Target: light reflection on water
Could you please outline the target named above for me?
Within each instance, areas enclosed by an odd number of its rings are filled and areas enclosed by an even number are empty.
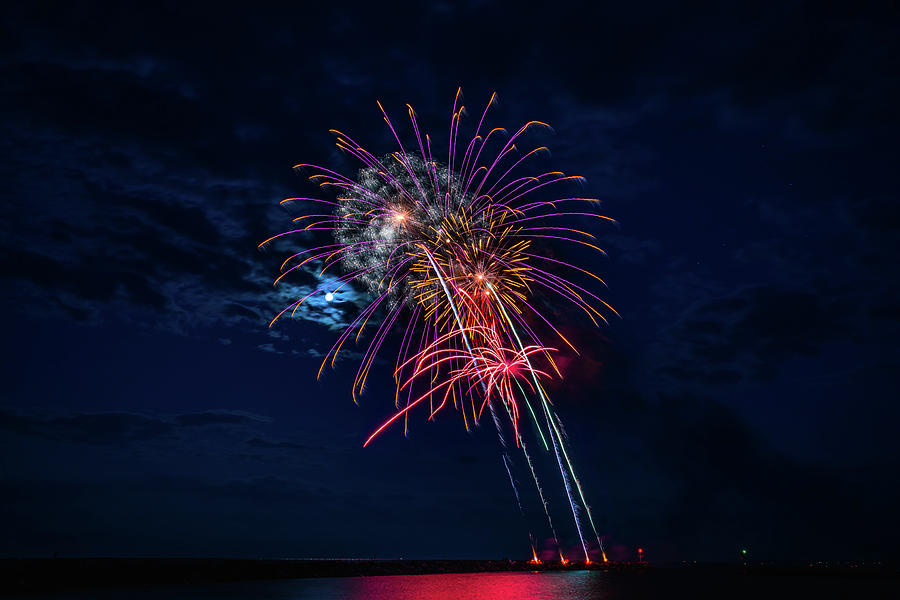
[[[604,573],[584,571],[555,573],[514,572],[322,578],[259,581],[183,586],[164,586],[140,589],[94,590],[62,595],[30,596],[30,600],[126,600],[244,600],[495,600],[556,600],[574,598],[588,600],[608,597],[602,593]]]
[[[348,598],[365,598],[373,600],[410,600],[414,599],[443,600],[491,600],[499,598],[514,600],[531,600],[569,598],[599,598],[597,586],[602,581],[602,575],[596,572],[583,571],[558,573],[486,573],[438,575],[426,576],[429,580],[427,586],[423,587],[418,576],[360,578],[352,582]]]
[[[739,571],[652,569],[644,572],[605,572],[599,571],[474,573],[301,579],[85,591],[65,594],[22,596],[31,600],[327,600],[594,600],[665,600],[675,598],[730,600],[738,598],[756,600],[816,598],[900,598],[896,579],[813,576],[747,576]]]

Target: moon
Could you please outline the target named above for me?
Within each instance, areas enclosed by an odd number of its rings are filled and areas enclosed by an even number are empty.
[[[325,300],[329,302],[331,302],[334,298],[334,297],[333,293],[329,292],[327,292],[325,296]]]

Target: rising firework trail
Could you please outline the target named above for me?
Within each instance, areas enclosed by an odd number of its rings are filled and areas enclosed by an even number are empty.
[[[488,403],[494,425],[497,431],[501,446],[502,460],[509,476],[509,480],[515,496],[520,512],[524,515],[519,492],[510,468],[511,459],[508,454],[507,447],[501,424],[489,395],[490,388],[485,382],[482,371],[476,371],[473,375],[478,379]],[[454,314],[455,322],[462,337],[469,355],[474,356],[473,350],[455,304],[450,293],[441,269],[427,247],[423,247],[423,251],[427,256],[432,267],[441,284],[442,289]],[[528,463],[536,483],[538,483],[529,459]],[[376,432],[364,445],[369,443]],[[518,432],[516,432],[518,442]]]
[[[295,271],[314,275],[321,284],[302,293],[271,320],[270,327],[283,315],[294,315],[307,300],[320,294],[331,301],[347,286],[366,289],[371,300],[337,337],[318,370],[334,363],[347,342],[359,343],[365,330],[368,340],[350,390],[357,403],[382,345],[395,328],[404,331],[393,369],[395,412],[365,440],[364,447],[402,418],[405,435],[411,412],[428,406],[428,420],[450,407],[460,414],[466,430],[479,426],[486,408],[498,433],[502,458],[519,507],[523,511],[501,415],[505,413],[515,446],[522,452],[555,540],[560,542],[521,429],[521,418],[531,419],[543,449],[554,454],[586,561],[590,561],[582,518],[583,512],[604,556],[603,545],[565,443],[562,427],[544,387],[544,381],[562,375],[552,355],[560,350],[542,342],[542,335],[553,338],[565,352],[578,350],[553,323],[546,307],[562,300],[580,308],[596,326],[615,311],[593,292],[563,275],[585,276],[606,285],[594,272],[548,254],[549,244],[570,244],[602,253],[590,232],[565,225],[568,220],[609,219],[592,211],[598,200],[576,196],[546,196],[552,187],[583,180],[557,171],[522,173],[526,165],[548,150],[543,145],[522,152],[517,143],[530,129],[549,127],[540,121],[530,121],[510,135],[502,128],[485,129],[485,119],[497,95],[491,96],[469,142],[460,142],[460,124],[465,110],[459,89],[452,107],[447,152],[435,152],[430,135],[421,132],[414,110],[407,105],[414,143],[405,145],[380,102],[378,107],[400,150],[383,155],[372,154],[348,135],[333,129],[337,146],[361,164],[354,178],[324,167],[301,163],[294,168],[312,173],[308,179],[335,193],[333,198],[288,198],[282,202],[302,201],[324,205],[326,210],[297,216],[294,228],[267,239],[260,247],[287,235],[330,231],[331,241],[295,251],[282,264],[275,286]],[[581,203],[585,208],[571,209],[571,203]]]
[[[578,516],[578,511],[572,495],[569,474],[563,465],[560,455],[562,440],[551,415],[549,404],[535,372],[530,363],[526,354],[524,358],[528,367],[528,370],[532,377],[543,407],[548,426],[548,432],[561,475],[571,509],[576,528],[584,551],[586,561],[590,563],[590,558]],[[498,305],[502,314],[507,321],[517,343],[522,346],[521,340],[502,302],[498,299]],[[493,286],[488,283],[488,289],[492,294],[494,291]],[[574,480],[574,470],[571,476]]]
[[[458,372],[457,377],[477,378],[480,383],[501,443],[504,466],[507,470],[520,512],[524,514],[515,480],[510,469],[510,460],[500,423],[493,405],[490,394],[495,385],[503,394],[503,389],[490,371],[491,375],[486,384],[484,365],[478,365],[479,368]],[[515,432],[517,444],[521,449],[538,493],[542,507],[546,517],[555,542],[560,550],[560,555],[562,560],[561,546],[548,509],[547,504],[530,456],[517,428]],[[448,303],[453,311],[459,332],[463,338],[470,356],[475,356],[464,328],[457,309],[447,286],[441,269],[435,262],[431,254],[425,249],[434,270],[448,299]],[[515,424],[517,419],[512,412],[510,402],[504,402],[504,406],[511,421]],[[502,365],[503,375],[509,375],[511,363],[498,361],[496,365]],[[527,402],[527,397],[519,384],[518,386]],[[527,357],[527,351],[523,349],[522,354],[523,358]],[[534,553],[533,541],[531,549]]]

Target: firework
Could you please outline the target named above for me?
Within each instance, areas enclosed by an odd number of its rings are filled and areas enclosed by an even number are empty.
[[[357,402],[385,339],[395,327],[404,331],[394,366],[396,412],[369,436],[364,446],[401,419],[407,431],[409,414],[426,404],[428,420],[451,405],[461,416],[467,430],[479,425],[487,408],[499,436],[504,464],[521,508],[498,406],[510,421],[516,445],[525,457],[554,537],[556,532],[519,425],[522,415],[531,416],[543,447],[555,455],[586,561],[588,550],[580,514],[583,510],[599,544],[600,539],[564,443],[559,420],[541,382],[560,374],[552,355],[559,350],[544,343],[537,332],[545,330],[562,346],[577,351],[539,306],[538,295],[576,305],[595,325],[616,312],[593,292],[558,273],[569,271],[603,281],[591,271],[545,254],[545,243],[571,243],[602,253],[591,234],[554,220],[559,217],[612,220],[593,211],[597,199],[578,197],[538,198],[548,186],[582,179],[556,171],[523,175],[528,160],[548,150],[542,146],[520,153],[516,143],[529,129],[548,125],[531,120],[505,139],[505,129],[484,130],[485,118],[497,95],[491,97],[468,143],[458,142],[463,109],[458,91],[452,108],[447,152],[436,155],[429,135],[421,133],[414,110],[406,105],[415,141],[406,147],[380,102],[378,106],[400,149],[382,156],[370,153],[348,135],[332,129],[338,147],[362,163],[355,178],[316,165],[298,164],[318,186],[336,191],[334,199],[290,198],[282,202],[310,201],[331,207],[326,211],[296,217],[295,228],[266,240],[260,246],[285,235],[329,230],[334,242],[297,252],[285,260],[275,284],[306,265],[315,266],[320,276],[332,268],[341,274],[285,308],[271,321],[294,312],[316,293],[330,297],[349,284],[366,289],[372,300],[339,336],[318,369],[333,364],[349,338],[358,343],[366,329],[370,335],[350,391]],[[569,209],[570,203],[582,203],[584,210]]]

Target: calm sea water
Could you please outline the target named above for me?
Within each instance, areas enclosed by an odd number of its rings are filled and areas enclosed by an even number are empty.
[[[552,573],[484,573],[303,579],[110,590],[92,590],[78,593],[30,596],[29,600],[239,600],[484,600],[643,599],[666,600],[676,598],[751,598],[758,600],[774,598],[812,599],[835,598],[900,598],[895,580],[874,580],[808,576],[747,576],[740,573],[658,569],[647,573],[607,573],[596,571],[580,571]]]

